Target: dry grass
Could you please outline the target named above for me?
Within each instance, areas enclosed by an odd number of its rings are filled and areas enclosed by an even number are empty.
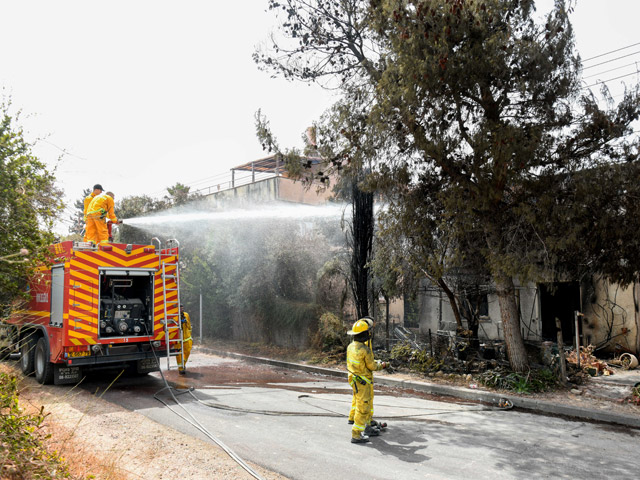
[[[71,472],[73,480],[87,479],[106,480],[166,479],[195,480],[210,478],[213,471],[217,480],[232,480],[253,478],[217,446],[178,432],[155,422],[141,414],[125,409],[83,389],[65,386],[41,386],[31,378],[24,378],[20,377],[20,404],[25,411],[35,411],[44,406],[44,411],[48,413],[45,429],[51,436],[46,443],[48,449],[59,453]],[[264,478],[281,479],[285,478],[254,465],[254,467]],[[7,364],[0,364],[0,368],[7,368]]]
[[[44,419],[37,430],[37,435],[43,447],[53,459],[58,458],[63,468],[50,478],[70,478],[76,480],[85,479],[108,480],[127,480],[129,477],[121,473],[117,465],[117,458],[104,462],[97,458],[83,439],[76,437],[75,430],[56,420],[56,416],[52,414],[50,407],[45,408],[38,399],[39,389],[33,381],[24,379],[18,369],[10,363],[0,363],[0,372],[14,376],[18,379],[18,391],[19,407],[23,415],[32,416],[43,415]],[[21,478],[32,478],[29,472],[25,472]],[[65,395],[76,395],[71,388]],[[39,455],[36,450],[30,454],[35,458]],[[68,472],[68,476],[63,476],[62,470]],[[62,403],[58,401],[54,403]]]

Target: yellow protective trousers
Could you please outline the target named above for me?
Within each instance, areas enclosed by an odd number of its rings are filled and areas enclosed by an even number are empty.
[[[109,234],[106,220],[95,215],[89,215],[86,220],[86,241],[91,241],[95,243],[95,244],[106,243],[108,242]]]
[[[367,383],[363,385],[353,378],[351,384],[353,391],[353,398],[355,402],[354,423],[352,429],[352,438],[360,438],[361,434],[365,430],[366,426],[370,420],[372,404],[373,390],[373,385],[367,382]]]
[[[190,352],[192,348],[193,340],[190,338],[184,340],[183,344],[184,358],[184,363],[183,361],[183,357],[181,354],[177,355],[177,359],[178,367],[179,371],[183,370],[187,362],[190,355]]]
[[[88,207],[91,202],[95,196],[92,192],[91,194],[87,196],[84,200],[84,205],[83,216],[85,223],[85,234],[83,240],[85,242],[91,241],[91,237],[90,239],[87,228],[87,215]]]
[[[356,403],[356,396],[355,391],[352,397],[352,402],[350,411],[349,416],[349,421],[355,421]],[[369,416],[367,420],[366,425],[370,424],[373,417],[374,411],[374,391],[372,387],[371,392],[371,404],[370,409]]]

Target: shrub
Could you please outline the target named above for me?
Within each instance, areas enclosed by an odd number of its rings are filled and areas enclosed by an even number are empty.
[[[391,358],[396,365],[401,364],[406,365],[409,369],[423,374],[437,371],[441,369],[443,363],[435,357],[430,355],[426,350],[413,349],[409,343],[399,343],[392,348],[391,353]]]
[[[478,381],[487,387],[512,391],[516,393],[528,394],[547,391],[553,389],[557,384],[557,380],[553,372],[547,369],[531,370],[525,375],[513,372],[501,367],[494,369],[485,371],[479,375]]]
[[[318,324],[318,328],[313,340],[313,345],[317,348],[324,352],[342,352],[346,347],[349,340],[346,334],[346,330],[341,320],[334,314],[328,312],[321,315]]]
[[[67,468],[56,453],[48,453],[42,442],[46,437],[41,431],[42,424],[46,416],[41,408],[39,413],[31,415],[21,413],[18,403],[17,376],[0,372],[0,478],[8,480],[33,478],[46,479],[67,479],[72,477]]]

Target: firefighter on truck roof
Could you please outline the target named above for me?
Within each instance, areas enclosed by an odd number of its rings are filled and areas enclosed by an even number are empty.
[[[95,184],[92,191],[84,200],[83,219],[85,223],[85,233],[83,241],[88,242],[89,240],[86,227],[87,213],[89,205],[94,198],[99,195],[103,192],[103,187],[99,184]]]
[[[115,223],[120,223],[116,217],[114,211],[114,195],[111,191],[97,196],[90,202],[87,210],[86,229],[87,240],[96,244],[107,243],[109,236],[106,218]]]

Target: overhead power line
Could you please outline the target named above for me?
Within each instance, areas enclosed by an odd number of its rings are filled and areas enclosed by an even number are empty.
[[[633,62],[622,66],[610,69],[594,74],[584,77],[583,76],[583,80],[588,79],[586,78],[591,78],[608,73],[625,68],[636,65],[639,63],[637,62]]]
[[[636,43],[607,52],[598,55],[582,60],[583,62],[587,62],[595,59],[598,58],[609,55],[616,52],[630,48],[635,46],[640,45],[640,41]]]
[[[601,81],[596,82],[590,85],[588,85],[584,87],[581,89],[585,89],[589,88],[609,82],[613,81],[630,76],[635,75],[640,75],[640,72],[634,72],[627,74],[623,75],[613,78]]]
[[[609,60],[585,67],[582,69],[585,70],[598,66],[616,61],[620,59],[635,55],[640,53],[640,50],[639,50],[629,54],[620,56]]]

